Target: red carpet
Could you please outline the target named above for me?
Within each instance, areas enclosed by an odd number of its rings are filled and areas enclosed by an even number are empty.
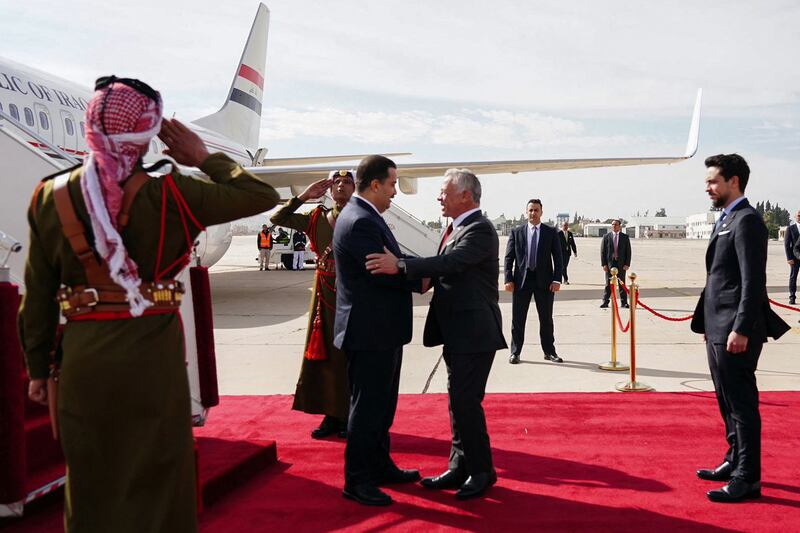
[[[203,532],[293,531],[421,531],[442,530],[509,531],[777,531],[800,531],[800,464],[796,458],[800,443],[800,392],[779,392],[762,394],[763,440],[763,497],[755,502],[736,505],[711,504],[704,492],[720,485],[696,479],[694,469],[719,463],[725,445],[714,396],[699,393],[605,394],[489,394],[485,403],[499,481],[484,500],[457,502],[451,492],[428,491],[414,484],[386,489],[397,502],[389,508],[367,508],[341,498],[343,441],[335,439],[318,443],[307,435],[320,418],[290,411],[291,397],[224,397],[199,434],[220,439],[250,441],[276,439],[280,461],[203,511],[201,523]],[[403,395],[400,400],[392,441],[395,461],[402,467],[419,467],[426,476],[444,470],[450,441],[445,395]],[[54,503],[12,526],[12,531],[51,531],[59,529],[59,503]]]

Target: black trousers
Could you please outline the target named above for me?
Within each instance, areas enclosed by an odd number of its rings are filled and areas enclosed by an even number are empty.
[[[449,409],[451,425],[451,450],[448,465],[448,469],[471,475],[490,472],[493,468],[490,444],[482,403],[489,374],[496,352],[468,354],[449,354],[445,352],[443,356],[447,368]]]
[[[563,255],[563,280],[564,282],[568,282],[568,274],[567,270],[571,256],[572,255]]]
[[[790,265],[789,284],[789,291],[790,297],[794,298],[796,297],[798,272],[800,271],[800,260],[795,260],[794,264]]]
[[[518,356],[521,352],[525,335],[525,326],[532,296],[536,306],[539,322],[539,333],[543,354],[555,354],[553,314],[554,293],[549,290],[549,285],[545,288],[535,287],[534,275],[529,272],[522,287],[516,288],[512,294],[512,334],[511,353]]]
[[[377,483],[387,471],[396,468],[390,456],[390,443],[389,430],[393,423],[397,404],[400,373],[402,362],[402,346],[392,350],[380,351],[348,351],[348,375],[352,393],[350,407],[347,441],[345,451],[345,486],[354,486],[365,483]]]
[[[611,289],[609,282],[611,278],[610,270],[613,268],[618,268],[618,272],[617,276],[620,283],[625,283],[626,272],[623,268],[624,265],[619,261],[612,259],[609,263],[608,268],[609,272],[605,272],[605,286],[603,299],[603,303],[610,303]],[[627,294],[623,288],[619,285],[618,290],[619,297],[622,304],[627,304]]]
[[[734,467],[733,475],[751,483],[761,480],[761,420],[759,410],[759,396],[755,374],[763,343],[749,340],[746,352],[738,354],[730,354],[726,349],[726,345],[707,341],[707,350],[709,365],[721,414],[725,425],[726,437],[729,447],[725,457]]]

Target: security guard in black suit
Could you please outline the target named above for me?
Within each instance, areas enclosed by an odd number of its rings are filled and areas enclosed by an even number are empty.
[[[622,285],[625,283],[625,277],[631,263],[631,250],[630,239],[625,233],[621,232],[621,221],[615,218],[612,222],[612,232],[604,235],[601,244],[601,264],[605,274],[605,286],[603,300],[600,308],[607,308],[610,302],[611,290],[610,282],[611,277],[610,269],[614,268],[618,268],[618,279]],[[626,292],[620,288],[619,294],[622,307],[628,307]]]
[[[755,371],[762,348],[768,337],[778,338],[790,328],[770,307],[766,288],[767,228],[761,217],[743,195],[748,182],[750,170],[745,160],[737,154],[721,155],[706,158],[706,190],[715,207],[724,208],[712,234],[706,254],[707,281],[696,308],[691,325],[692,331],[704,334],[711,374],[721,414],[724,421],[729,448],[722,463],[714,469],[701,469],[696,472],[701,479],[730,482],[721,488],[707,492],[708,499],[717,502],[736,502],[760,497],[761,461],[761,423]]]
[[[789,303],[792,305],[796,304],[797,276],[800,269],[800,259],[794,251],[795,247],[800,243],[800,209],[796,214],[796,224],[789,224],[786,233],[784,243],[787,262],[790,266],[789,285]]]

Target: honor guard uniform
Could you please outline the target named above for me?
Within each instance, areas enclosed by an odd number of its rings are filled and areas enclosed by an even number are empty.
[[[100,79],[86,113],[87,141],[91,152],[82,165],[43,181],[35,190],[28,215],[31,237],[25,276],[26,292],[19,313],[20,334],[31,380],[29,396],[40,403],[48,399],[46,381],[60,312],[67,320],[57,353],[61,354],[57,396],[51,392],[49,400],[57,400],[59,435],[66,460],[65,525],[67,531],[196,531],[196,492],[189,391],[185,358],[184,334],[178,310],[184,288],[175,278],[187,264],[194,239],[207,226],[257,214],[275,206],[279,198],[278,193],[223,154],[209,155],[199,137],[177,121],[162,121],[161,95],[140,81],[112,77]],[[174,172],[157,179],[145,174],[140,162],[153,136],[159,132],[173,158],[182,165],[196,166],[212,179],[208,182]]]
[[[300,195],[291,199],[271,217],[271,223],[307,233],[311,248],[317,255],[316,273],[309,310],[309,320],[303,360],[294,398],[293,409],[312,414],[326,415],[319,427],[312,432],[313,438],[323,438],[335,432],[345,438],[350,397],[347,376],[347,363],[345,354],[333,345],[333,331],[336,301],[335,284],[335,263],[332,251],[333,232],[337,217],[352,195],[355,187],[353,170],[332,171],[327,179],[320,180],[311,185]],[[307,214],[296,214],[297,210],[308,200],[322,197],[328,189],[334,201],[334,207],[330,209],[320,205]]]

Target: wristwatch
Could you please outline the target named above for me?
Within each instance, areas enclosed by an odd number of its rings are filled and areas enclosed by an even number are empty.
[[[397,268],[404,273],[408,272],[407,271],[407,267],[405,259],[400,258],[402,259],[398,259],[397,264]]]

